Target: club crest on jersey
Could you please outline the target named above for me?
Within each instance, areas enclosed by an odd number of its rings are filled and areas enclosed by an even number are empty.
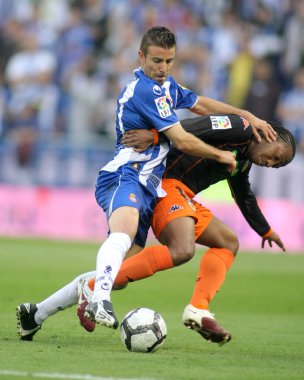
[[[153,88],[153,93],[158,96],[162,94],[162,88],[160,86],[156,85],[154,85]]]
[[[135,194],[131,193],[130,192],[129,199],[130,201],[134,203],[137,203],[137,199]]]
[[[248,120],[242,117],[240,118],[242,119],[244,126],[244,130],[246,130],[249,126],[250,124]]]
[[[171,206],[169,212],[169,214],[175,211],[179,210],[184,209],[183,207],[176,204],[175,204]]]
[[[232,128],[230,120],[228,116],[210,116],[210,119],[212,123],[212,129],[218,130],[219,129],[227,129]]]
[[[171,110],[169,106],[169,105],[166,100],[166,96],[164,96],[162,97],[156,98],[155,101],[156,106],[159,113],[162,118],[165,118],[171,115]]]

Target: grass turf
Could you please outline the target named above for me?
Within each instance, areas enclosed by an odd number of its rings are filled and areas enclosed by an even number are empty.
[[[164,380],[231,379],[258,380],[303,379],[304,367],[303,360],[304,312],[303,293],[304,255],[255,253],[250,254],[240,253],[229,273],[223,287],[212,303],[212,310],[222,325],[233,334],[232,342],[222,347],[204,341],[197,333],[187,330],[181,323],[182,309],[189,301],[201,254],[199,251],[195,258],[187,264],[169,271],[158,273],[154,277],[131,284],[125,290],[113,292],[112,299],[119,320],[131,309],[142,306],[153,308],[161,313],[167,322],[168,336],[163,347],[154,354],[140,354],[127,352],[120,342],[119,332],[100,327],[91,335],[81,328],[75,315],[75,307],[59,313],[47,320],[32,342],[19,341],[16,334],[15,306],[22,302],[39,302],[81,273],[94,269],[98,245],[92,244],[41,240],[13,239],[1,238],[0,243],[1,275],[0,352],[0,379],[11,380],[30,378],[40,379],[38,372],[51,376],[66,374],[66,378],[72,374],[96,376],[101,378],[118,379],[136,378]],[[24,372],[23,376],[5,374],[4,370]]]

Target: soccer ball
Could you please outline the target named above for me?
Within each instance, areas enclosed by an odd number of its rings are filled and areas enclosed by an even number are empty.
[[[165,322],[161,315],[157,312],[148,308],[141,307],[131,311],[124,317],[120,327],[120,337],[122,342],[129,351],[136,352],[141,352],[145,353],[158,351],[157,350],[162,346],[167,335],[167,327]]]

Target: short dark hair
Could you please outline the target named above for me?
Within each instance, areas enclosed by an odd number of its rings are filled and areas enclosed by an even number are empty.
[[[143,35],[140,46],[140,50],[146,55],[147,54],[147,50],[149,46],[158,46],[163,48],[168,49],[172,48],[176,46],[176,38],[173,32],[171,32],[168,28],[161,26],[156,26],[151,28]]]
[[[290,160],[282,164],[281,166],[285,166],[292,161],[296,153],[296,142],[295,138],[292,133],[292,132],[282,126],[281,122],[277,121],[267,121],[273,128],[277,134],[277,140],[281,141],[292,148],[292,156]]]

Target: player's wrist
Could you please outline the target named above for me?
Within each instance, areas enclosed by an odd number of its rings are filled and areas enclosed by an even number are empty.
[[[158,144],[159,140],[159,135],[156,129],[152,128],[154,129],[151,129],[151,131],[153,134],[153,145],[154,145]]]
[[[272,228],[270,228],[268,232],[263,235],[262,234],[262,238],[266,239],[269,238],[269,235],[270,237],[273,232]]]

